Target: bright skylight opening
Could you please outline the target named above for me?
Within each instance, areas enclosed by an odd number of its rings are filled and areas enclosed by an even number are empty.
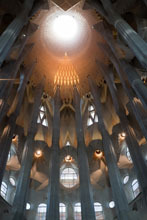
[[[67,41],[70,42],[72,41],[77,37],[78,33],[78,25],[76,20],[73,16],[69,15],[60,15],[56,17],[53,22],[53,31],[55,35],[57,38],[58,39],[62,41],[67,42]]]

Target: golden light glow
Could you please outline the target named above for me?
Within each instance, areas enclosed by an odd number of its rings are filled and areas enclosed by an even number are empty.
[[[98,150],[96,150],[94,154],[94,158],[96,159],[97,157],[97,159],[101,159],[103,155],[102,151]]]
[[[120,140],[124,140],[126,138],[126,134],[127,133],[123,132],[119,134],[119,138]]]
[[[60,86],[60,90],[62,91],[62,94],[65,94],[65,99],[67,95],[71,94],[73,89],[73,85],[78,85],[79,83],[79,76],[78,76],[76,71],[74,67],[66,53],[65,54],[64,58],[61,62],[58,68],[56,75],[54,77],[54,87],[56,90],[57,85]]]
[[[75,20],[74,16],[64,13],[65,14],[62,14],[56,17],[55,18],[53,22],[52,30],[54,35],[59,41],[63,42],[72,41],[76,39],[78,34],[78,23],[76,19]]]
[[[57,48],[63,48],[65,52],[71,50],[76,46],[80,47],[79,46],[83,45],[83,42],[87,42],[87,37],[89,37],[90,29],[88,24],[85,18],[79,13],[74,10],[66,11],[66,12],[61,10],[56,9],[56,10],[57,11],[53,10],[53,13],[49,13],[49,14],[46,18],[43,27],[43,29],[45,41],[52,45],[53,45]]]
[[[54,83],[55,85],[66,86],[72,86],[78,84],[79,84],[79,78],[74,67],[68,58],[66,54],[65,53],[65,57],[64,60],[61,65],[60,65],[54,78]]]
[[[73,160],[71,156],[69,155],[67,155],[64,160],[66,161],[64,162],[72,162]]]
[[[34,155],[36,158],[40,158],[42,155],[43,154],[41,150],[36,150],[36,153],[35,151]]]
[[[13,135],[12,142],[15,143],[18,141],[18,136],[17,135]]]

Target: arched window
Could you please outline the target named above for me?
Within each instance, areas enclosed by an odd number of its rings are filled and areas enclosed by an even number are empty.
[[[11,152],[9,151],[8,155],[7,162],[10,160],[11,156]]]
[[[81,211],[81,203],[76,203],[74,206],[74,219],[77,220],[82,220]]]
[[[37,123],[40,123],[45,126],[48,127],[48,124],[46,116],[46,111],[44,106],[42,106],[40,107],[40,111],[37,121]]]
[[[6,198],[7,190],[8,188],[6,183],[4,182],[2,182],[1,187],[1,196],[5,199]]]
[[[132,189],[135,197],[140,193],[139,184],[137,179],[135,179],[132,183]]]
[[[97,203],[94,203],[95,214],[96,216],[96,220],[103,220],[104,218],[102,205],[100,203],[96,202]]]
[[[30,210],[31,206],[30,203],[26,203],[26,210]]]
[[[45,220],[46,218],[47,205],[43,203],[42,203],[40,204],[39,204],[37,212],[37,216],[36,220]]]
[[[128,150],[128,146],[126,150],[126,155],[128,159],[128,160],[132,161],[132,160],[129,149]]]
[[[16,186],[16,182],[14,177],[10,176],[9,179],[10,182],[12,186]]]
[[[74,187],[78,182],[78,178],[77,174],[73,168],[68,168],[70,167],[66,168],[62,171],[60,178],[61,185],[62,183],[65,187],[70,188]]]
[[[66,146],[70,146],[71,145],[69,141],[67,141],[66,144]]]
[[[59,203],[59,210],[60,216],[60,220],[66,220],[66,207],[64,203]]]
[[[90,105],[88,108],[88,115],[87,126],[91,126],[90,125],[94,124],[94,122],[98,122],[98,116],[96,114],[95,109],[93,105]]]
[[[126,184],[129,180],[129,175],[126,175],[123,180],[123,183]]]

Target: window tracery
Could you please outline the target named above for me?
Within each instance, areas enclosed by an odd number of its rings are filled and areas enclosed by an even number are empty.
[[[95,202],[94,204],[94,208],[95,212],[96,220],[103,220],[104,218],[103,212],[103,208],[101,204],[102,203]]]
[[[37,211],[37,216],[36,220],[45,220],[46,218],[47,205],[43,203],[42,203],[40,204],[39,205]]]
[[[41,106],[40,109],[39,115],[37,121],[37,123],[41,123],[43,126],[48,127],[48,122],[46,116],[46,110],[44,106]]]
[[[98,122],[98,117],[95,111],[95,109],[93,105],[91,105],[93,104],[89,105],[88,109],[88,113],[87,126],[91,126],[93,124]]]
[[[60,220],[66,220],[66,207],[64,203],[59,203],[59,210],[60,216]]]
[[[75,186],[78,182],[78,176],[74,169],[70,167],[65,168],[61,173],[60,180],[60,181],[63,186],[67,188],[71,188]]]
[[[74,206],[74,216],[75,220],[82,220],[81,211],[81,203],[76,203]]]
[[[2,197],[5,199],[7,194],[8,187],[6,183],[4,182],[2,182],[1,187],[1,191],[0,192]]]
[[[132,160],[130,152],[128,146],[126,150],[126,155],[128,159],[128,160],[132,162]]]
[[[132,183],[132,188],[134,196],[136,197],[140,192],[139,184],[137,179],[135,179]]]

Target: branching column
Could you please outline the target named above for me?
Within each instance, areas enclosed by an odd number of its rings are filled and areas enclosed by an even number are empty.
[[[134,30],[119,14],[115,11],[110,0],[101,0],[103,7],[101,5],[101,9],[100,7],[96,0],[92,0],[91,3],[92,4],[93,4],[96,10],[103,16],[102,11],[104,10],[108,17],[107,22],[113,24],[114,26],[127,44],[134,53],[142,65],[146,68],[147,66],[147,44]]]
[[[133,111],[135,117],[141,129],[143,134],[147,141],[147,129],[145,125],[144,121],[143,121],[139,111],[138,110],[135,101],[134,103],[134,98],[131,91],[130,91],[126,85],[125,81],[124,80],[124,74],[125,74],[122,70],[120,66],[119,62],[115,56],[113,51],[113,54],[112,51],[107,45],[99,45],[102,50],[108,58],[109,59],[110,59],[114,66],[119,76],[124,89],[130,101],[130,104]],[[110,41],[107,42],[109,43],[112,41],[108,42]],[[112,47],[112,44],[111,45]]]
[[[122,129],[126,134],[126,139],[127,145],[129,149],[137,175],[140,186],[143,193],[143,196],[146,204],[147,206],[147,167],[144,159],[137,141],[133,130],[130,125],[125,113],[125,110],[117,95],[117,89],[114,84],[110,76],[110,71],[104,64],[100,64],[99,62],[99,67],[106,81],[110,91],[115,109],[120,119],[120,121]]]
[[[111,49],[116,57],[121,66],[121,67],[123,70],[123,72],[127,78],[130,84],[142,102],[145,108],[147,109],[147,88],[141,80],[140,77],[135,69],[128,63],[123,59],[119,60],[118,58],[119,56],[116,49],[115,48],[115,43],[111,32],[109,28],[104,26],[102,22],[98,24],[97,24],[94,26],[97,31],[101,33]],[[100,47],[101,47],[100,43],[99,46]]]
[[[25,1],[22,7],[22,11],[20,13],[12,22],[3,33],[0,37],[0,67],[3,62],[8,54],[12,46],[19,34],[24,25],[26,24],[28,20],[28,16],[30,11],[32,8],[34,1],[35,0],[25,0]]]
[[[91,92],[93,96],[96,109],[96,112],[98,116],[99,121],[98,122],[98,128],[102,136],[103,146],[106,163],[108,168],[108,172],[112,190],[113,196],[116,206],[117,216],[119,220],[125,220],[134,219],[132,218],[131,217],[127,199],[125,193],[123,189],[123,186],[121,181],[121,177],[118,169],[115,155],[113,146],[109,135],[105,127],[102,114],[102,108],[99,95],[99,92],[96,86],[90,78],[89,76],[88,78],[89,83],[91,91]]]
[[[13,87],[14,80],[16,79],[17,73],[22,62],[23,62],[24,58],[29,51],[31,50],[33,45],[31,44],[30,44],[25,47],[25,48],[22,52],[22,53],[16,62],[13,63],[13,62],[9,65],[8,63],[7,69],[7,73],[9,73],[9,76],[8,79],[13,79],[9,81],[9,80],[7,81],[5,86],[4,87],[1,91],[0,96],[1,99],[2,97],[2,103],[0,107],[0,123],[4,117],[7,113],[9,109],[8,99],[11,94],[11,91]],[[13,75],[10,76],[10,74],[11,74]],[[5,85],[5,82],[4,83]]]
[[[60,151],[59,146],[60,128],[60,108],[61,104],[60,95],[60,89],[58,85],[54,99],[54,108],[53,125],[52,144],[52,148],[50,166],[50,171],[48,195],[47,209],[46,220],[55,220],[59,219],[59,176],[60,162],[59,153]]]
[[[147,109],[147,88],[140,78],[140,77],[134,68],[123,59],[119,61],[121,62],[120,63],[122,68],[126,74],[128,80],[130,84],[136,93],[138,97],[141,101],[145,109]]]
[[[21,46],[21,50],[23,50],[19,54],[16,60],[12,61],[11,61],[2,68],[1,67],[0,74],[1,79],[6,79],[1,82],[0,83],[0,98],[4,98],[5,94],[4,93],[8,85],[9,81],[5,80],[8,79],[16,79],[14,78],[17,73],[19,69],[21,64],[23,61],[25,54],[25,50],[26,50],[25,46],[27,41],[27,38],[24,39],[26,40],[24,40],[22,45]]]
[[[30,173],[32,166],[33,157],[34,149],[34,139],[37,129],[37,118],[39,113],[39,109],[41,100],[41,98],[43,91],[43,82],[40,82],[42,83],[38,85],[36,89],[33,108],[32,114],[32,118],[30,124],[30,126],[28,132],[27,139],[25,144],[23,153],[21,166],[20,173],[17,186],[16,193],[14,200],[12,211],[12,220],[16,220],[25,219],[25,217],[26,201],[29,188],[30,178]]]
[[[75,111],[76,129],[78,145],[77,149],[78,157],[79,174],[80,178],[80,195],[81,201],[82,215],[82,219],[85,220],[95,220],[95,214],[94,209],[93,196],[90,181],[89,172],[88,157],[87,159],[86,148],[84,138],[83,126],[81,113],[80,106],[80,96],[78,92],[76,86],[74,89],[74,97]]]
[[[23,75],[22,75],[24,79],[23,80],[20,84],[17,91],[16,98],[14,101],[16,103],[16,107],[14,107],[15,110],[11,114],[9,118],[8,123],[5,127],[2,134],[0,141],[0,184],[1,186],[2,179],[4,174],[7,161],[8,154],[10,149],[12,140],[14,133],[16,124],[16,120],[19,114],[20,110],[24,95],[26,85],[29,78],[32,72],[32,70],[34,66],[34,63],[31,67],[27,68]]]

